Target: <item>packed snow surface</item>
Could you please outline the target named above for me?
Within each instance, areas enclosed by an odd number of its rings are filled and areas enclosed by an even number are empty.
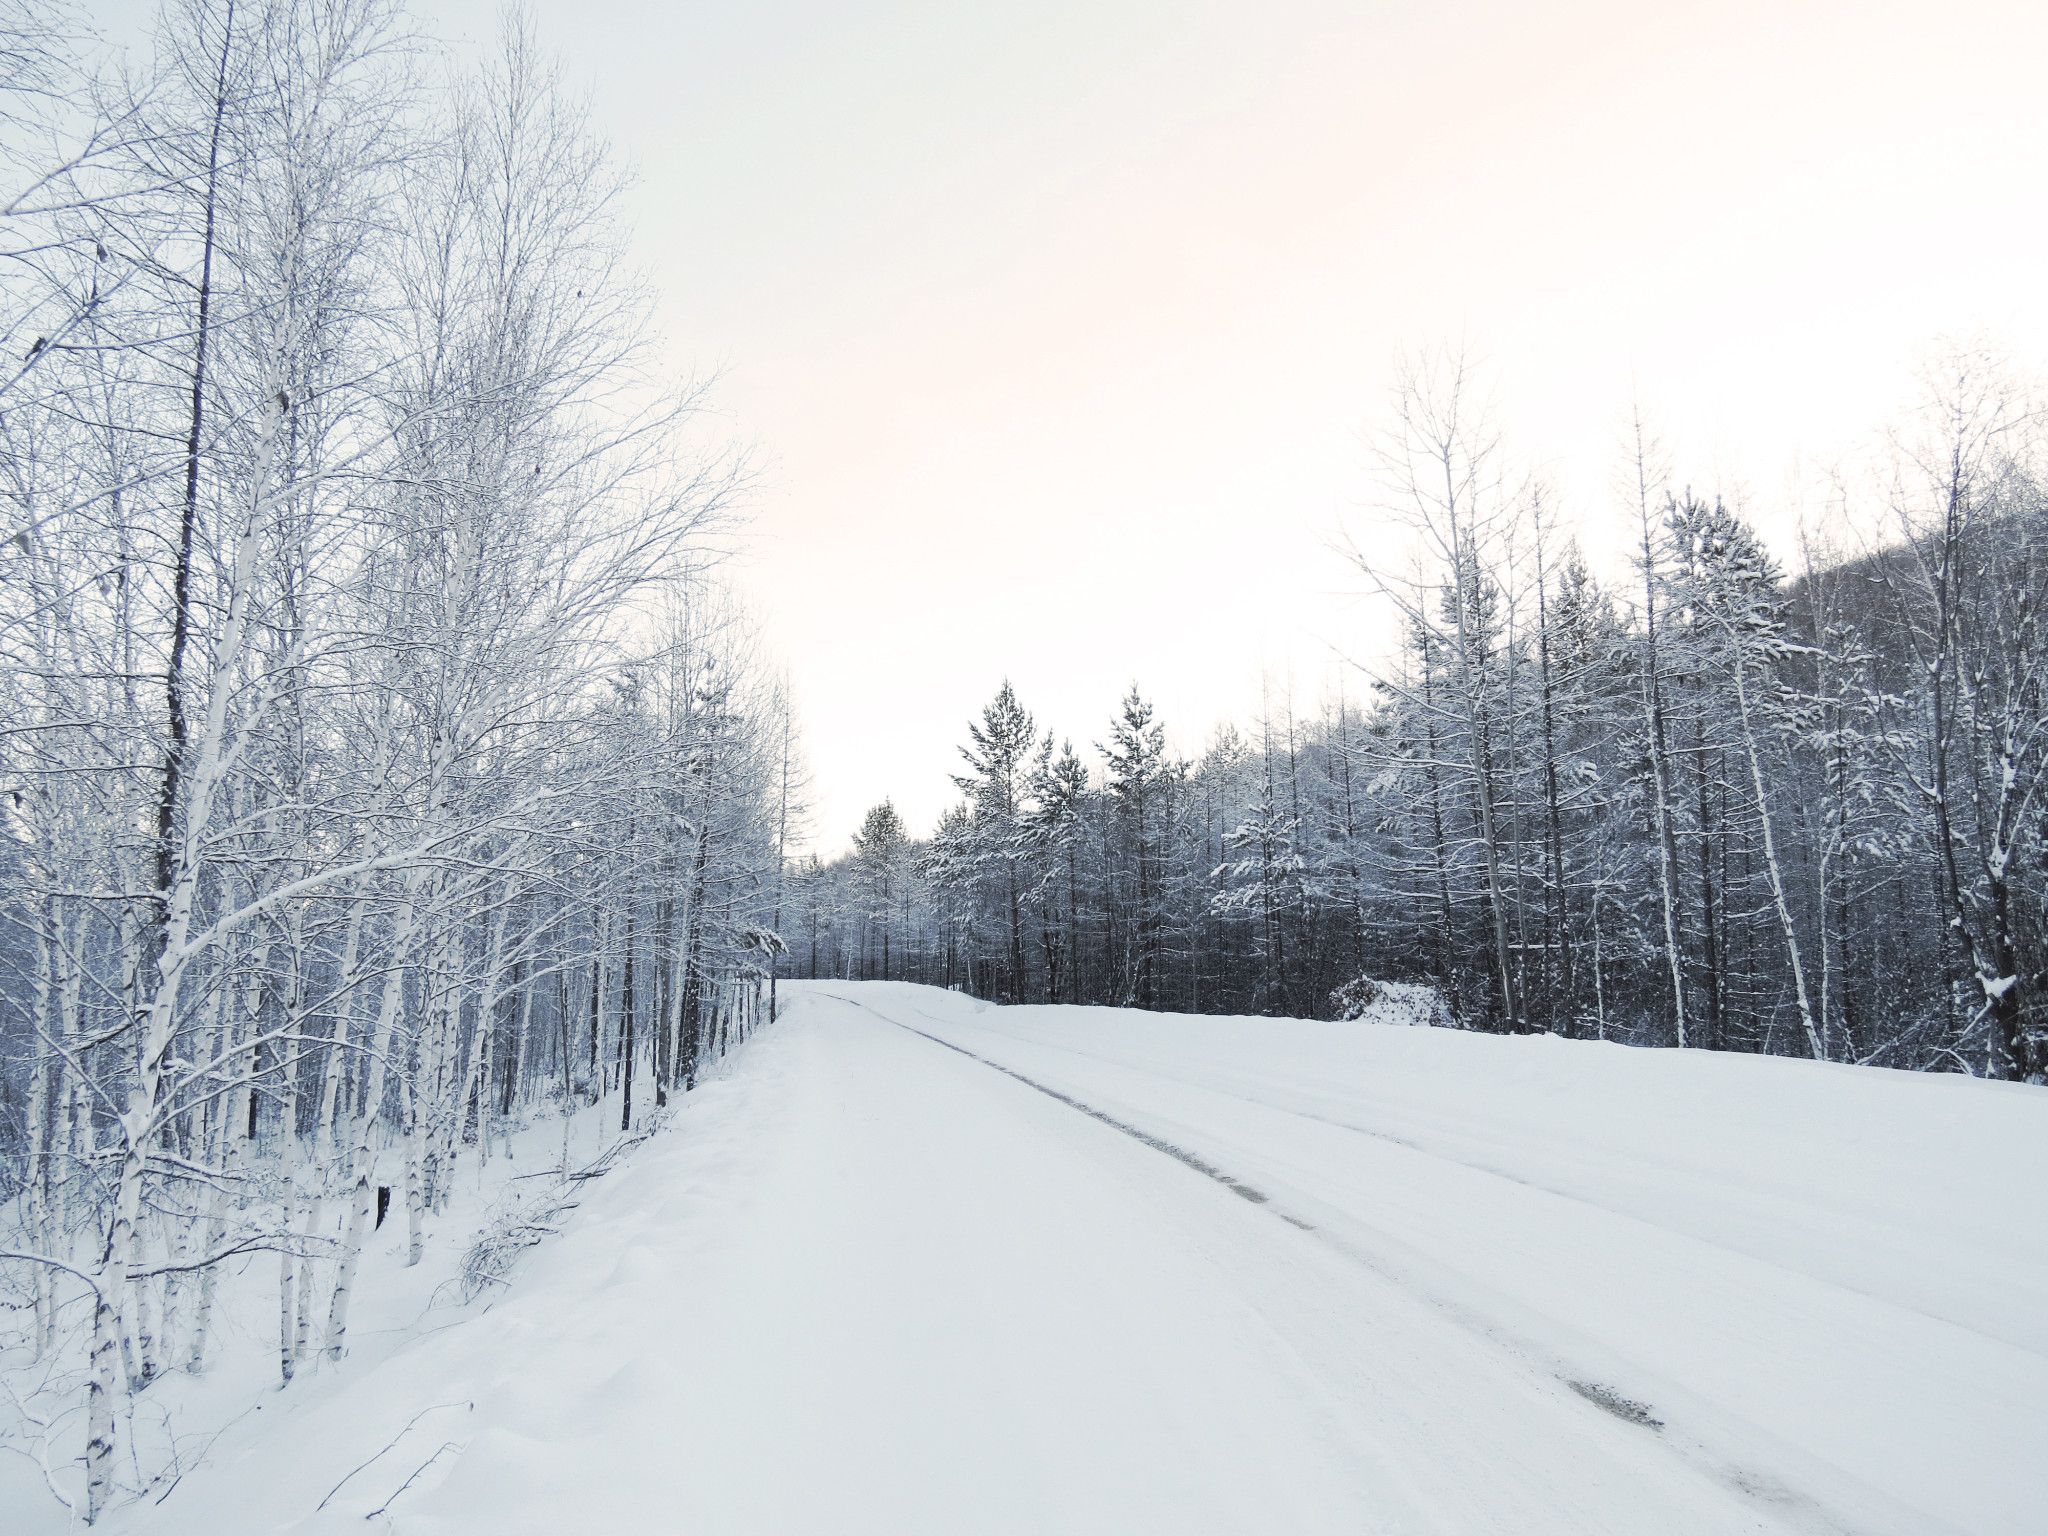
[[[823,982],[784,990],[785,1014],[582,1202],[493,1303],[435,1314],[401,1347],[303,1380],[232,1424],[162,1502],[130,1507],[115,1529],[196,1533],[364,1531],[427,1533],[1456,1533],[1724,1536],[1739,1532],[2036,1533],[2048,1528],[2048,1217],[2048,1093],[2016,1086],[1788,1061],[1374,1025],[1180,1017],[1064,1007],[994,1009],[932,988]]]

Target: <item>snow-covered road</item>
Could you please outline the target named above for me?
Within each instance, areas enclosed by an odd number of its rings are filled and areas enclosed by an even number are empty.
[[[404,1532],[978,1533],[1073,1532],[1855,1533],[2038,1533],[2048,1519],[2041,1432],[2048,1427],[2048,1233],[2037,1198],[2048,1172],[2048,1097],[2037,1090],[1798,1063],[1291,1021],[1166,1018],[1087,1009],[991,1009],[927,988],[822,983],[796,990],[784,1016],[538,1251],[490,1312],[423,1337],[370,1370],[314,1383],[134,1529],[353,1531],[436,1442],[448,1450],[379,1517]],[[453,1402],[413,1443],[315,1515],[313,1502],[422,1408]]]

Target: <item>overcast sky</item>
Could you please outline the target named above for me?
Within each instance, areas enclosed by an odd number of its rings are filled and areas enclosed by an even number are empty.
[[[1520,454],[1548,462],[1599,547],[1618,415],[1635,391],[1679,442],[1688,475],[1745,480],[1764,527],[1783,540],[1786,473],[1800,456],[1826,461],[1901,403],[1914,354],[1937,335],[1987,327],[2039,360],[2048,246],[2048,8],[2036,4],[1747,4],[1109,0],[672,3],[536,0],[541,35],[592,92],[601,126],[637,168],[638,257],[663,294],[662,322],[674,362],[723,365],[722,408],[770,460],[744,581],[793,675],[817,780],[818,845],[836,851],[867,805],[890,794],[921,832],[948,800],[965,724],[1008,675],[1041,721],[1090,742],[1134,678],[1190,753],[1218,719],[1257,711],[1263,670],[1306,701],[1327,684],[1336,650],[1370,648],[1375,629],[1325,541],[1342,520],[1372,539],[1364,431],[1382,411],[1394,349],[1466,336],[1499,375],[1501,423]],[[495,7],[450,0],[420,8],[447,35],[488,38]]]

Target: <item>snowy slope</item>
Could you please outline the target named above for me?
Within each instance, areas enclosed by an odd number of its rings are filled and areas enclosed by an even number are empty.
[[[621,1171],[592,1186],[564,1233],[533,1252],[505,1296],[390,1353],[296,1385],[233,1425],[163,1503],[126,1511],[115,1529],[158,1532],[341,1531],[462,1532],[1336,1532],[1439,1533],[2030,1532],[2043,1528],[2048,1237],[2034,1192],[2048,1173],[2048,1098],[2033,1090],[1854,1069],[1358,1025],[1178,1018],[1068,1008],[992,1009],[926,988],[817,983]],[[316,1513],[323,1495],[426,1414]]]

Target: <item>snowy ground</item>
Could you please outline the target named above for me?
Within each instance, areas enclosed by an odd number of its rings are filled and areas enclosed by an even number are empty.
[[[235,1422],[165,1499],[123,1512],[114,1530],[203,1533],[360,1531],[461,1532],[921,1533],[1170,1532],[1713,1533],[2039,1533],[2048,1507],[2048,1216],[2048,1094],[2004,1085],[1792,1062],[1373,1026],[986,1007],[926,988],[817,983],[624,1168],[599,1182],[494,1304],[429,1312],[426,1326],[281,1393]]]
[[[549,1197],[560,1188],[559,1167],[585,1168],[620,1145],[617,1095],[578,1109],[569,1124],[548,1109],[509,1137],[494,1136],[489,1166],[480,1168],[474,1144],[464,1147],[445,1212],[425,1218],[423,1263],[407,1266],[407,1227],[402,1199],[363,1250],[343,1379],[360,1379],[424,1335],[483,1309],[463,1306],[459,1264],[476,1234],[511,1192]],[[143,1395],[124,1404],[114,1480],[124,1489],[170,1505],[185,1496],[184,1469],[212,1465],[266,1414],[298,1409],[305,1398],[333,1388],[320,1361],[306,1362],[291,1393],[277,1392],[278,1261],[260,1252],[223,1263],[203,1376],[171,1369]],[[48,1489],[51,1481],[82,1506],[84,1418],[83,1363],[79,1341],[38,1366],[25,1347],[25,1318],[17,1316],[0,1352],[0,1536],[47,1536],[79,1528]],[[386,1145],[375,1164],[373,1182],[397,1187],[403,1180],[402,1149]],[[90,1317],[74,1288],[68,1314],[74,1326]]]

